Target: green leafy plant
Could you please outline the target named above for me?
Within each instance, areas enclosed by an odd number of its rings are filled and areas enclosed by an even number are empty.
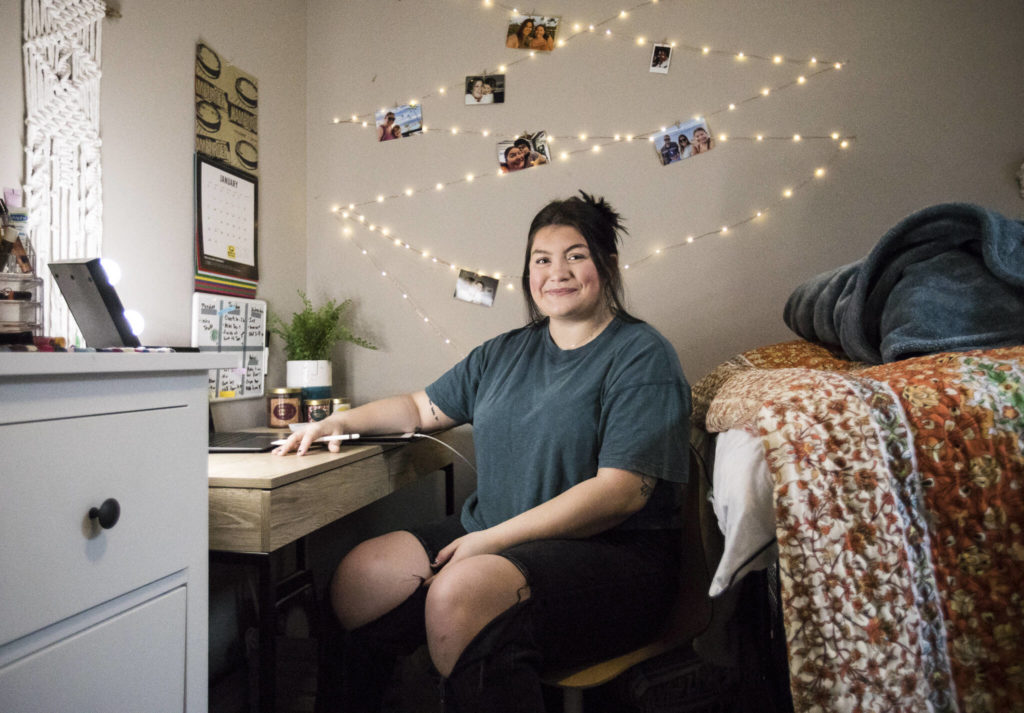
[[[371,350],[377,350],[376,346],[364,339],[355,335],[342,319],[344,312],[353,304],[350,298],[339,304],[333,299],[316,309],[305,293],[300,290],[298,293],[303,301],[304,309],[293,314],[290,322],[286,322],[276,315],[270,314],[270,331],[284,339],[286,359],[291,360],[329,360],[332,347],[336,342],[346,341]]]

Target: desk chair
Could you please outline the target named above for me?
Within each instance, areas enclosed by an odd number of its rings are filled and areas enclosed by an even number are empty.
[[[614,658],[569,670],[546,672],[542,680],[546,683],[563,689],[564,713],[583,713],[583,691],[610,681],[633,666],[684,644],[689,645],[693,639],[708,628],[712,620],[712,601],[708,595],[711,579],[721,553],[721,536],[710,504],[707,499],[710,483],[704,461],[692,443],[690,449],[690,480],[684,491],[681,564],[681,578],[679,598],[662,633],[648,644]]]

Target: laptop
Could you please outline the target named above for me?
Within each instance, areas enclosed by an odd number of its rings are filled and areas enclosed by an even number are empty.
[[[283,432],[265,433],[258,433],[242,431],[231,431],[221,432],[215,431],[212,413],[212,409],[209,409],[209,439],[208,452],[212,453],[223,452],[248,452],[253,453],[268,452],[276,448],[276,443],[282,436]]]

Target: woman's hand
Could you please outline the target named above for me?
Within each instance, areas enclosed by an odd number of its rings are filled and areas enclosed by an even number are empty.
[[[276,455],[283,455],[293,450],[300,456],[305,454],[313,442],[320,437],[331,435],[340,435],[346,432],[342,424],[337,419],[329,418],[321,421],[308,423],[304,429],[291,434],[284,444],[280,445],[272,453]],[[326,446],[330,452],[338,452],[340,448],[340,441],[329,441]]]
[[[480,530],[468,534],[456,539],[440,551],[431,566],[435,571],[439,571],[444,566],[471,557],[484,554],[497,554],[505,548],[493,535],[491,530]],[[428,585],[432,577],[425,581]]]

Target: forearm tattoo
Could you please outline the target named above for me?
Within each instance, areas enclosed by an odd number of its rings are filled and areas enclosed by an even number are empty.
[[[428,405],[429,403],[430,410],[435,422],[439,422],[440,420],[437,409],[435,405],[432,401],[428,400]]]
[[[649,498],[653,492],[656,483],[656,479],[650,476],[642,475],[640,476],[641,482],[641,486],[640,490],[641,494],[644,498]]]

